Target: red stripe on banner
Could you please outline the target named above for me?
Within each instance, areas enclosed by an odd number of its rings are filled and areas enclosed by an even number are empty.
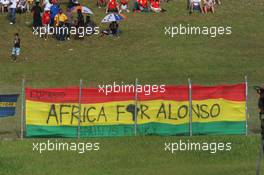
[[[79,94],[79,88],[77,87],[68,87],[66,88],[48,88],[38,89],[26,88],[26,99],[28,100],[44,102],[59,103],[74,103],[78,102]]]
[[[221,98],[228,100],[237,101],[245,101],[246,97],[245,96],[245,89],[246,87],[244,83],[243,84],[229,85],[211,86],[205,86],[193,85],[192,88],[192,94],[193,100],[216,99]]]
[[[239,84],[235,85],[208,86],[192,85],[192,99],[197,100],[216,99],[221,98],[234,101],[245,101],[245,84]],[[63,88],[41,89],[36,89],[26,88],[26,99],[28,100],[44,102],[57,103],[78,103],[79,99],[79,87],[71,87],[67,88]],[[82,88],[82,103],[98,103],[118,101],[126,101],[135,99],[135,92],[108,92],[107,95],[103,89],[95,88]],[[189,97],[188,93],[189,91],[188,86],[164,86],[164,92],[158,91],[152,93],[140,92],[138,94],[138,100],[142,101],[149,100],[164,100],[183,101],[187,101]]]

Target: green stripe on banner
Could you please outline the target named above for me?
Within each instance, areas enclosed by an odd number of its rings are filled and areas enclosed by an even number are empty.
[[[200,123],[193,123],[192,127],[193,135],[217,135],[234,134],[246,134],[246,122],[244,121],[240,121],[238,122],[218,122]]]
[[[221,122],[199,123],[193,123],[193,135],[205,135],[228,134],[245,134],[246,130],[244,121],[240,122]],[[80,132],[81,137],[103,137],[126,136],[134,136],[135,132],[134,129],[134,125],[99,125],[95,126],[82,126]],[[189,124],[175,125],[160,123],[149,123],[145,124],[141,124],[137,126],[137,131],[138,135],[163,135],[161,136],[170,135],[189,135]],[[27,137],[77,137],[77,126],[47,126],[27,125]]]

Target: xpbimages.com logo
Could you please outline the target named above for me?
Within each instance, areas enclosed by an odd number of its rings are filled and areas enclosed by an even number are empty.
[[[130,84],[126,84],[122,82],[119,84],[115,82],[113,82],[113,84],[98,85],[98,91],[101,93],[105,93],[103,94],[107,95],[110,93],[135,93],[135,92],[146,95],[149,95],[153,93],[163,93],[166,91],[165,86],[166,85],[151,85],[147,84],[141,85],[140,84],[136,85]]]
[[[69,27],[65,26],[59,27],[48,26],[50,25],[43,27],[33,27],[33,35],[37,35],[40,37],[42,37],[48,35],[66,35],[64,36],[71,35],[78,35],[79,37],[83,37],[86,35],[96,35],[100,34],[100,32],[99,27],[75,27],[73,26]]]
[[[181,24],[177,25],[179,26],[168,26],[164,27],[165,35],[166,35],[173,38],[173,37],[177,36],[186,35],[198,35],[209,36],[212,38],[213,38],[226,35],[231,35],[232,33],[232,27],[228,26],[225,27],[221,26],[209,26],[211,27],[205,26],[201,26],[203,27],[197,26],[190,26],[190,24],[185,25]]]
[[[45,142],[33,142],[32,145],[32,151],[35,152],[39,152],[40,154],[44,152],[59,151],[71,151],[76,152],[80,154],[82,154],[88,151],[99,151],[100,147],[100,143],[92,143],[86,142],[88,143],[82,142],[77,142],[79,143],[73,142],[59,142],[58,140],[52,141],[48,140]]]

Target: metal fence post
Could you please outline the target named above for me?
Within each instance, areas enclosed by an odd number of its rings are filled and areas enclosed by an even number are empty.
[[[192,130],[192,87],[191,80],[192,79],[188,78],[188,85],[189,89],[188,87],[189,91],[189,94],[188,92],[189,96],[189,133],[191,137],[193,135]]]
[[[80,79],[79,92],[79,99],[78,104],[79,102],[79,110],[78,123],[78,127],[77,131],[78,139],[80,138],[80,131],[81,117],[81,104],[82,100],[81,102],[82,96],[82,83],[83,85],[82,79]]]
[[[23,141],[24,133],[24,117],[25,109],[24,111],[25,107],[25,78],[22,79],[21,92],[21,120],[20,125],[21,123],[20,130],[20,137]]]
[[[245,99],[246,97],[245,101],[246,99],[245,106],[245,113],[246,117],[245,115],[246,119],[246,125],[245,128],[246,126],[245,130],[246,128],[246,133],[245,133],[247,137],[248,133],[248,79],[246,75],[245,77]]]
[[[137,110],[138,96],[138,89],[137,91],[138,84],[138,80],[136,77],[135,86],[135,100],[134,98],[135,102],[135,108],[134,112],[135,110],[135,115],[134,120],[135,118],[135,123],[134,130],[135,128],[134,133],[135,131],[135,136],[137,136],[137,115],[138,111]]]

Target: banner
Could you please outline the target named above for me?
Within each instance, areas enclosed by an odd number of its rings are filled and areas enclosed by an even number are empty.
[[[19,95],[17,94],[13,94],[11,95],[0,95],[0,117],[14,116],[15,115],[16,107],[17,100]]]
[[[137,103],[137,115],[135,112],[135,94],[130,92],[120,93],[112,92],[107,95],[103,93],[97,88],[83,88],[81,100],[79,97],[79,87],[50,89],[36,89],[26,88],[26,116],[27,136],[32,137],[45,137],[49,136],[60,137],[77,137],[78,118],[80,114],[81,128],[80,133],[81,137],[121,136],[132,136],[135,132],[135,122],[138,135],[189,135],[189,130],[190,112],[188,86],[165,86],[163,92],[152,93],[148,95],[144,93],[139,93]],[[238,84],[236,85],[226,85],[209,87],[196,85],[192,86],[192,131],[194,135],[203,134],[245,134],[246,130],[245,97],[245,84]],[[81,109],[79,106],[79,99],[81,102]]]

